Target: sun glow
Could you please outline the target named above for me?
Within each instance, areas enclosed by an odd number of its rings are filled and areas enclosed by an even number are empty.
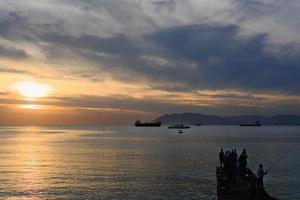
[[[38,83],[36,82],[29,81],[25,82],[21,82],[16,84],[15,87],[18,92],[24,97],[28,99],[32,100],[43,97],[47,96],[51,91],[52,89],[51,87],[45,84]]]

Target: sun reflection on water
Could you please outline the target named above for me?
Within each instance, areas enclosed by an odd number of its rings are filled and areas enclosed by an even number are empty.
[[[51,141],[51,138],[44,134],[42,136],[38,127],[23,127],[21,134],[19,134],[13,139],[12,143],[14,147],[13,149],[12,156],[9,160],[10,161],[7,165],[11,168],[10,171],[13,171],[11,178],[13,182],[11,188],[20,192],[15,194],[16,195],[9,199],[40,199],[41,191],[46,190],[49,186],[49,182],[47,182],[45,178],[52,168],[46,167],[51,165],[52,160],[48,156],[52,154],[53,150],[50,145],[46,145]]]

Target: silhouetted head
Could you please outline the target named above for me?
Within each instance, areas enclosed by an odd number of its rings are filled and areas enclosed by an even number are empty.
[[[260,163],[259,168],[263,168],[263,165],[261,164]]]
[[[219,150],[222,152],[223,152],[223,149]]]

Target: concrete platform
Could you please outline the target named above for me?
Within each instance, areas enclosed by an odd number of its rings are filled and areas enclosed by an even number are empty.
[[[218,167],[216,168],[217,184],[217,200],[279,200],[272,197],[263,189],[264,190],[258,189],[256,187],[256,178],[254,173],[248,168],[247,167],[247,172],[245,177],[241,177],[237,171],[237,175],[233,176],[229,178],[224,171],[224,168]]]

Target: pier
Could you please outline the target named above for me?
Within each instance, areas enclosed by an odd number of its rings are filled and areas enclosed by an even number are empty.
[[[255,174],[248,168],[246,170],[246,176],[243,177],[238,175],[233,177],[228,177],[223,167],[217,167],[216,169],[217,183],[217,200],[279,200],[277,199],[272,197],[263,189],[257,189],[256,185],[256,181],[257,179]]]

